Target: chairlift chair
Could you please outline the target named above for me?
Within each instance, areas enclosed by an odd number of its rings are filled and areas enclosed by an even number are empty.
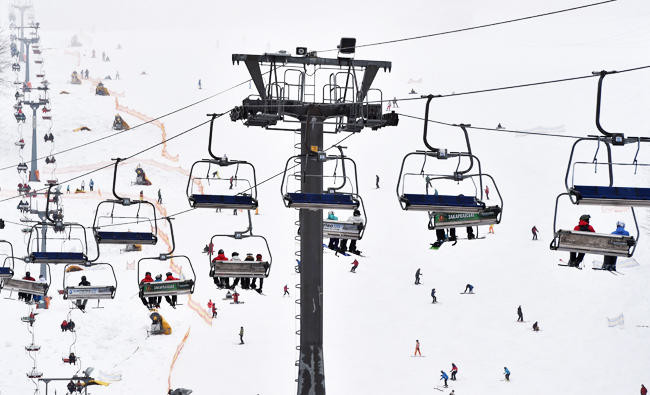
[[[161,254],[157,257],[146,257],[138,260],[137,269],[137,279],[140,292],[139,293],[140,297],[146,298],[150,297],[184,295],[194,293],[196,277],[191,261],[186,255],[175,255],[174,252],[176,247],[173,228],[170,217],[165,219],[169,222],[172,247],[170,252]],[[181,261],[187,263],[192,273],[192,279],[186,279],[144,283],[140,283],[140,271],[141,263],[147,261],[153,261],[166,262],[173,260]],[[184,266],[182,263],[176,266]]]
[[[66,300],[81,300],[94,299],[98,300],[107,299],[114,299],[117,288],[117,279],[112,265],[108,263],[94,263],[84,267],[91,267],[100,265],[107,266],[110,268],[114,281],[108,285],[100,285],[82,286],[66,285],[67,269],[71,264],[66,265],[64,269],[63,280],[63,298]]]
[[[0,281],[5,279],[9,279],[13,277],[14,273],[14,257],[13,246],[10,241],[4,240],[0,240],[0,244],[7,244],[11,253],[4,258],[2,267],[0,267]],[[12,265],[9,268],[8,264]]]
[[[119,196],[116,192],[117,166],[124,159],[116,158],[115,163],[113,182],[113,194],[115,198],[106,200],[99,203],[96,210],[93,225],[93,231],[95,239],[98,244],[113,244],[126,245],[135,244],[154,245],[158,242],[157,233],[157,222],[155,205],[149,201],[133,200]],[[135,221],[137,224],[141,222],[147,224],[150,228],[153,221],[153,230],[145,231],[133,232],[129,230],[125,231],[111,231],[101,230],[103,225],[104,228],[113,226],[112,222],[115,218],[122,220],[128,220]],[[115,206],[124,207],[137,207],[136,216],[113,216]],[[112,205],[111,215],[107,217],[99,215],[101,207],[106,205]],[[140,217],[140,211],[144,208],[150,217]],[[100,223],[103,218],[110,218],[111,223],[104,225]]]
[[[15,292],[44,297],[46,296],[51,283],[51,272],[49,264],[46,264],[48,274],[47,275],[48,283],[43,283],[36,281],[25,280],[17,278],[2,278],[0,281],[0,290],[6,290],[10,292]],[[9,258],[12,265],[12,271],[14,270],[13,265],[15,260],[23,260],[26,264],[29,263],[21,258],[15,257],[9,257],[5,259],[5,264]]]
[[[236,232],[233,234],[217,234],[212,237],[210,242],[215,245],[215,239],[224,238],[228,238],[243,241],[255,239],[263,241],[266,248],[267,259],[262,261],[212,261],[212,254],[208,254],[210,266],[210,277],[216,278],[221,277],[259,278],[267,278],[270,273],[272,262],[272,256],[266,237],[252,234],[252,223],[249,211],[249,228],[242,232]]]
[[[283,178],[281,185],[281,191],[285,207],[291,208],[319,210],[324,209],[354,210],[359,208],[361,201],[358,191],[358,180],[356,162],[343,154],[343,147],[337,145],[340,155],[326,155],[323,153],[311,152],[306,155],[296,155],[289,158],[286,163]],[[321,193],[304,193],[300,191],[292,192],[287,191],[289,187],[287,180],[290,176],[290,162],[295,161],[300,163],[305,160],[316,160],[324,162],[330,160],[335,160],[341,164],[342,172],[342,176],[337,177],[342,179],[341,185],[330,187]],[[346,160],[352,164],[353,171],[350,179],[346,172]],[[341,192],[349,182],[351,191],[347,192]],[[332,176],[321,176],[324,178],[334,178],[336,183],[336,173]],[[301,177],[308,177],[313,176],[308,174],[301,174]],[[285,183],[287,184],[286,190]]]

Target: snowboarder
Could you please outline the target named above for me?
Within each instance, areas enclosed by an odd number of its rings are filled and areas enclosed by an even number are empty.
[[[415,349],[414,356],[418,355],[421,356],[420,345],[419,340],[416,340],[416,344]]]
[[[504,373],[506,382],[507,381],[509,381],[510,376],[510,372],[508,368],[506,367],[504,367]]]
[[[243,337],[244,335],[244,329],[242,325],[240,328],[239,334],[240,340],[240,345],[243,345],[244,343]]]
[[[85,311],[86,305],[89,299],[85,299],[81,300],[79,298],[76,302],[77,306],[81,311]],[[80,281],[78,285],[81,286],[91,286],[91,283],[87,280],[86,276],[82,276]]]
[[[473,292],[474,286],[470,284],[466,284],[466,287],[464,291],[462,292],[464,293],[468,293],[472,294]]]
[[[613,256],[605,255],[604,257],[602,269],[610,271],[616,271],[616,265],[617,257]],[[617,226],[616,230],[612,232],[612,236],[613,235],[629,236],[629,232],[625,228],[625,223],[619,220],[616,225]]]
[[[642,384],[641,386],[640,393],[642,395],[647,395],[648,391],[646,387]]]
[[[352,263],[352,267],[350,271],[351,272],[356,273],[356,270],[359,264],[358,260],[356,258]]]
[[[574,227],[574,231],[583,231],[596,233],[594,229],[589,223],[590,219],[590,215],[585,214],[580,216],[578,225]],[[579,267],[583,260],[585,255],[585,253],[570,252],[570,257],[568,265],[570,267]]]
[[[200,78],[198,81],[198,89],[202,89],[202,85],[201,80]]]
[[[376,189],[379,189],[380,188],[379,183],[379,177],[380,176],[376,175]]]
[[[167,295],[166,294],[165,299],[165,300],[169,303],[171,307],[175,308],[177,303],[177,295],[172,295],[171,297]],[[178,278],[173,277],[172,272],[167,272],[165,281],[176,281],[180,279]]]
[[[283,296],[290,296],[290,294],[288,290],[288,285],[286,284],[285,283]]]
[[[212,312],[212,317],[213,319],[217,318],[217,313],[216,304],[212,304],[211,310]]]
[[[441,376],[440,380],[444,380],[444,387],[447,388],[448,386],[447,382],[449,378],[447,374],[443,371],[441,369]]]
[[[451,376],[451,380],[454,381],[456,380],[456,376],[458,371],[458,367],[454,364],[456,363],[452,363]]]
[[[359,230],[363,229],[364,225],[364,221],[358,209],[355,209],[352,216],[348,218],[348,222],[351,222],[357,226]],[[361,255],[361,251],[358,250],[356,245],[357,241],[355,238],[355,240],[351,240],[350,245],[349,252],[356,255]],[[339,245],[339,252],[344,253],[347,251],[347,239],[342,239]]]
[[[328,245],[328,248],[332,250],[338,250],[339,246],[339,239],[337,238],[330,238]],[[327,220],[332,221],[338,221],[338,216],[337,218],[334,212],[335,211],[329,211],[328,214]]]
[[[89,186],[90,191],[93,191],[94,189],[94,183],[93,179],[90,179]]]
[[[533,325],[532,327],[533,331],[537,332],[538,330],[539,332],[539,326],[537,320]]]
[[[420,285],[420,276],[422,275],[421,270],[419,267],[416,271],[415,276],[415,285]]]
[[[435,295],[435,291],[436,292],[435,288],[432,288],[431,292],[432,302],[433,303],[437,303],[437,299]]]
[[[233,303],[235,304],[239,304],[239,294],[235,289],[234,292],[232,295]]]
[[[455,395],[455,390],[454,392],[453,388],[449,395]]]
[[[485,190],[485,192],[487,200],[489,200],[489,189],[488,185],[486,185]]]
[[[158,198],[158,204],[162,204],[162,197],[160,187],[157,192]]]
[[[532,240],[538,240],[538,230],[535,225],[531,228],[532,235],[533,233]]]
[[[519,305],[517,309],[517,316],[518,314],[517,322],[522,322],[524,321],[523,316],[521,305]]]
[[[500,124],[502,123],[498,123],[497,127],[496,128],[497,130],[504,129],[502,125]]]

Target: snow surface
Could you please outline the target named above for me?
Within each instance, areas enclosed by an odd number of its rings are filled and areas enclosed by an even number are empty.
[[[485,239],[429,250],[435,234],[426,229],[427,214],[400,211],[394,189],[403,155],[422,148],[421,122],[402,117],[398,127],[363,132],[346,140],[347,154],[359,163],[359,181],[370,223],[359,248],[365,252],[356,274],[349,273],[351,260],[325,252],[324,295],[326,386],[331,394],[435,394],[440,370],[459,365],[456,394],[620,394],[637,392],[641,382],[649,383],[650,349],[648,312],[648,211],[637,210],[642,233],[635,258],[639,265],[619,265],[622,275],[557,267],[558,260],[569,254],[549,251],[555,198],[562,190],[571,140],[471,130],[472,146],[486,171],[493,175],[505,200],[503,222]],[[269,12],[235,4],[196,2],[87,2],[82,1],[36,2],[47,79],[51,82],[56,151],[110,134],[116,98],[95,96],[91,84],[69,85],[70,71],[88,68],[95,79],[120,71],[121,80],[105,82],[109,89],[123,94],[118,103],[154,117],[249,79],[244,66],[232,66],[230,53],[257,53],[305,45],[317,49],[333,48],[341,35],[358,37],[359,43],[420,34],[570,6],[561,0],[532,4],[503,0],[491,2],[381,1],[369,5],[346,2],[314,3],[305,14],[304,2],[290,1]],[[102,378],[122,378],[91,393],[165,394],[173,356],[188,328],[191,332],[171,374],[171,385],[192,388],[195,393],[286,394],[295,392],[296,329],[295,212],[282,206],[278,178],[259,187],[260,214],[253,217],[255,233],[267,236],[275,262],[262,295],[242,291],[243,306],[227,304],[208,276],[208,258],[200,251],[213,234],[245,229],[247,216],[198,210],[176,218],[177,252],[189,255],[198,276],[193,299],[206,311],[208,300],[217,301],[219,316],[210,325],[185,303],[176,310],[163,306],[161,313],[173,328],[173,335],[145,338],[150,315],[137,298],[137,276],[130,263],[165,250],[165,243],[143,248],[143,253],[119,253],[119,247],[102,247],[100,261],[114,265],[119,285],[116,300],[102,302],[104,309],[71,312],[78,328],[77,355]],[[585,74],[602,69],[620,69],[647,64],[649,4],[630,0],[583,11],[468,33],[359,50],[358,58],[392,60],[393,72],[379,74],[374,85],[384,91],[384,97],[406,97],[411,87],[420,93],[446,93]],[[575,135],[594,134],[595,79],[553,85],[436,100],[432,104],[432,119],[491,127],[500,122],[507,128]],[[167,144],[169,156],[178,156],[178,163],[163,157],[158,147],[122,165],[119,190],[135,198],[141,188],[130,186],[136,164],[142,163],[153,186],[143,188],[146,199],[154,201],[161,187],[167,214],[189,208],[184,193],[190,164],[206,156],[207,125]],[[294,135],[230,123],[227,115],[217,122],[215,151],[256,164],[258,181],[275,174],[293,152]],[[604,127],[647,137],[650,72],[641,71],[607,77],[603,110]],[[21,303],[0,298],[3,319],[0,353],[6,362],[0,377],[1,394],[27,394],[35,388],[25,375],[32,365],[23,348],[31,340],[20,318],[30,310]],[[142,149],[162,139],[160,127],[147,125],[85,148],[57,156],[57,178],[66,179]],[[38,366],[50,377],[71,376],[77,369],[61,363],[74,337],[58,329],[70,306],[56,292],[62,285],[62,266],[53,266],[52,306],[37,317]],[[206,112],[226,111],[254,92],[246,85],[161,120],[170,136],[204,121]],[[91,225],[96,204],[110,196],[111,169],[92,174],[98,193],[63,196],[66,219]],[[16,130],[12,114],[13,90],[4,88],[0,97],[0,155],[3,167],[17,163]],[[608,231],[620,217],[633,232],[631,214],[592,207],[576,209],[567,203],[560,207],[559,226],[572,226],[583,211],[591,213],[596,230]],[[461,150],[463,141],[457,129],[431,125],[435,144]],[[18,255],[25,255],[25,241],[19,227],[8,224],[0,235],[13,242]],[[13,169],[3,171],[0,198],[13,197],[18,178]],[[400,102],[399,113],[422,116],[423,101]],[[2,202],[1,217],[17,222],[16,200]],[[109,53],[111,63],[89,58],[92,48]],[[624,313],[625,327],[609,328],[606,320]],[[66,48],[72,34],[78,34],[83,48]],[[517,305],[522,305],[527,324],[515,323]],[[412,285],[416,268],[423,269],[422,286]],[[87,273],[94,284],[106,278],[99,270]],[[474,283],[476,295],[460,295],[466,283]],[[420,342],[424,357],[411,357],[416,339]],[[632,182],[647,186],[648,175],[644,170]],[[630,161],[635,149],[628,147],[617,158]],[[533,224],[541,231],[540,241],[529,240]],[[38,131],[40,155],[46,154],[42,140],[45,124]],[[512,371],[511,383],[502,382],[504,365]],[[430,304],[430,288],[436,287],[439,304]],[[245,345],[238,345],[239,326],[245,326]],[[30,145],[29,124],[25,126],[26,160]],[[591,147],[580,154],[588,162],[594,154]],[[89,132],[71,132],[82,124],[93,129]],[[539,321],[542,332],[531,332],[532,322]],[[648,149],[642,148],[639,161],[648,161]],[[380,175],[382,188],[374,190],[375,174]],[[282,297],[283,285],[288,284],[292,297]],[[326,146],[344,136],[326,136]],[[131,126],[141,121],[124,114]],[[586,267],[599,257],[587,255]],[[204,90],[196,89],[200,77]]]

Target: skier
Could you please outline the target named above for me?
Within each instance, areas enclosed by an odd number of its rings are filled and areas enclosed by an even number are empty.
[[[488,233],[492,234],[496,233],[494,231],[494,226],[495,225],[491,224],[490,223]]]
[[[431,292],[432,302],[433,303],[437,303],[437,299],[435,295],[435,291],[436,292],[435,288],[432,288]]]
[[[355,209],[352,216],[348,218],[348,222],[352,222],[357,226],[359,230],[363,229],[364,225],[364,221],[361,217],[360,211],[357,209]],[[361,251],[358,250],[356,246],[357,240],[351,240],[350,245],[349,252],[356,255],[361,255]],[[342,239],[339,246],[339,252],[344,253],[347,251],[347,239]]]
[[[454,364],[456,363],[452,363],[451,376],[451,380],[454,381],[456,380],[456,376],[458,371],[458,367]]]
[[[243,345],[244,343],[243,337],[244,335],[244,329],[242,325],[240,328],[239,336],[240,338],[240,345]]]
[[[580,216],[579,220],[579,224],[574,228],[574,231],[580,231],[595,232],[594,228],[589,224],[590,219],[590,215],[585,214]],[[570,257],[568,265],[570,267],[579,267],[583,260],[585,255],[585,253],[570,252]]]
[[[212,304],[211,310],[212,312],[212,317],[213,319],[217,318],[217,313],[216,304]]]
[[[85,180],[82,180],[81,185],[81,191],[85,191]]]
[[[355,259],[352,263],[353,266],[352,267],[350,271],[351,272],[356,273],[356,270],[359,264],[358,260]]]
[[[232,295],[233,303],[235,304],[239,304],[239,294],[235,289],[234,292]]]
[[[503,127],[501,124],[502,123],[498,123],[497,127],[495,128],[499,130],[504,128]]]
[[[119,71],[116,71],[115,79],[118,80],[120,79],[120,76]]]
[[[535,225],[534,225],[531,230],[531,231],[533,235],[532,240],[538,240],[538,235],[537,237],[538,231],[538,230]]]
[[[88,299],[79,300],[79,298],[76,302],[77,306],[81,311],[85,311],[86,305],[88,301]],[[81,286],[91,286],[91,283],[87,280],[86,276],[82,276],[80,281],[78,285]]]
[[[151,297],[147,300],[142,296],[140,298],[143,303],[147,308],[151,309],[155,303],[155,298]],[[149,283],[155,281],[152,277],[150,272],[146,272],[144,277],[140,282],[141,285],[145,283]]]
[[[537,320],[533,325],[532,327],[533,331],[537,332],[538,330],[539,332],[539,326]]]
[[[168,303],[169,303],[171,307],[175,308],[176,307],[177,299],[177,295],[172,295],[171,297],[167,295],[166,294],[165,299]],[[178,278],[173,277],[172,272],[167,272],[165,281],[176,281],[180,279]]]
[[[158,204],[162,204],[163,203],[162,200],[161,191],[159,187],[157,194],[158,196]]]
[[[519,305],[517,309],[517,313],[518,317],[517,322],[522,322],[524,321],[523,316],[521,305]]]
[[[284,296],[290,296],[290,294],[288,290],[288,285],[285,284],[284,289],[283,297]]]
[[[332,250],[338,250],[339,243],[339,239],[337,238],[330,238],[328,245],[328,248]],[[327,220],[332,221],[338,221],[338,217],[336,217],[334,211],[329,211],[328,214]]]
[[[93,191],[94,189],[94,183],[93,179],[90,179],[89,185],[90,191]]]
[[[380,176],[376,175],[376,189],[379,189],[380,188],[379,183],[379,177]]]
[[[616,271],[616,265],[617,257],[613,256],[605,255],[604,257],[602,269],[610,271]],[[629,232],[625,228],[625,223],[619,220],[616,225],[617,226],[616,230],[611,233],[614,235],[629,236]]]
[[[68,184],[66,189],[66,193],[69,194],[70,192],[70,185]]]
[[[420,345],[419,340],[416,340],[416,344],[415,349],[414,356],[418,355],[421,356]]]
[[[420,276],[422,275],[421,270],[419,267],[416,271],[415,276],[415,285],[420,285]]]
[[[506,382],[507,381],[509,381],[510,376],[510,372],[508,368],[506,367],[504,367],[504,373]]]
[[[647,395],[648,391],[644,385],[643,384],[641,385],[640,394],[643,395]]]
[[[486,185],[485,190],[485,192],[487,200],[489,200],[489,189],[488,185]]]
[[[466,287],[464,291],[462,292],[464,293],[468,293],[472,294],[473,292],[474,286],[470,284],[466,284]]]
[[[198,89],[202,89],[201,79],[199,79],[198,82]]]
[[[444,380],[444,387],[447,388],[448,386],[447,382],[449,378],[447,374],[443,371],[441,369],[441,376],[440,380]]]
[[[143,201],[144,198],[143,191],[142,189],[139,193],[139,197],[140,201]]]

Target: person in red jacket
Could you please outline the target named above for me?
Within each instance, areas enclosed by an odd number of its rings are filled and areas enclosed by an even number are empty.
[[[140,298],[143,303],[147,308],[151,309],[155,304],[155,302],[156,298],[149,298],[148,302],[143,296],[142,296],[140,296]],[[154,280],[152,277],[150,272],[146,272],[144,278],[140,281],[140,285],[147,283],[154,282]]]
[[[177,299],[177,295],[172,295],[171,297],[167,295],[166,294],[165,299],[174,309],[176,307]],[[173,277],[171,272],[167,272],[165,281],[177,281],[180,279],[178,278]]]
[[[284,292],[283,296],[290,296],[288,289],[288,285],[285,284],[284,288]]]
[[[257,290],[255,291],[262,295],[263,289],[264,278],[260,276],[259,281],[260,281],[259,288],[257,288],[256,282],[257,278],[253,278],[251,284],[251,288]],[[261,262],[265,265],[265,269],[268,265],[268,262],[263,262],[263,257],[261,253],[257,253],[255,257],[255,262]]]
[[[351,272],[356,273],[356,270],[359,264],[358,260],[356,258],[352,263],[353,266],[352,267],[350,271]]]
[[[29,304],[32,300],[32,295],[30,294],[19,292],[18,294],[18,298],[19,300],[23,300],[27,303]],[[28,271],[27,271],[22,279],[22,280],[31,281],[35,281],[35,279],[30,275],[32,274]]]
[[[640,393],[642,395],[647,395],[648,391],[646,387],[642,384],[641,386]]]
[[[579,223],[574,229],[574,231],[595,232],[594,228],[589,224],[590,219],[589,215],[585,214],[580,216]],[[585,253],[570,252],[570,257],[569,261],[568,266],[573,267],[579,267],[583,260],[585,255]]]
[[[220,289],[225,288],[223,287],[229,288],[230,286],[230,282],[228,277],[214,277],[213,280],[215,285]],[[223,261],[228,261],[228,258],[226,257],[223,249],[219,249],[216,257],[212,259],[212,263],[217,263]]]
[[[235,291],[232,295],[234,305],[235,304],[239,304],[239,292],[238,294],[236,290]]]

